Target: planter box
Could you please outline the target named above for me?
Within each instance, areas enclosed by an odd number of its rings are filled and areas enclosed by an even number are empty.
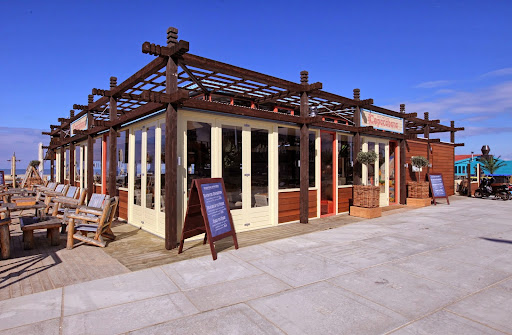
[[[382,212],[380,207],[372,208],[366,208],[354,206],[350,206],[350,215],[353,216],[369,219],[377,218],[382,216]]]
[[[408,185],[408,198],[415,198],[420,199],[429,198],[429,183],[427,182],[410,182]]]
[[[417,198],[407,198],[407,206],[414,207],[423,207],[430,206],[431,204],[431,198],[425,198],[421,199]]]
[[[369,208],[375,208],[379,207],[380,193],[380,188],[377,186],[369,186],[353,185],[353,205],[358,207]]]

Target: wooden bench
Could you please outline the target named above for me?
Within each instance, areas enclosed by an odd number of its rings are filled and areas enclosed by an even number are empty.
[[[34,249],[34,230],[39,229],[45,229],[47,230],[51,245],[54,246],[60,245],[60,236],[59,229],[61,226],[61,220],[50,216],[45,218],[41,221],[38,221],[41,219],[26,216],[20,218],[20,225],[23,235],[24,249]]]

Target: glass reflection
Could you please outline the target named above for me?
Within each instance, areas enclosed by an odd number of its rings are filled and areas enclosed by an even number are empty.
[[[386,145],[382,143],[379,143],[379,151],[378,155],[379,169],[379,181],[380,193],[384,193],[386,192],[385,185],[386,175],[385,154],[385,149]]]
[[[151,209],[155,208],[154,198],[155,199],[154,193],[155,179],[155,163],[156,159],[155,154],[155,138],[156,126],[151,126],[147,128],[146,135],[146,148],[147,146],[146,155],[146,174],[145,172],[146,180],[146,190],[145,194],[146,202],[146,208]]]
[[[160,208],[161,212],[165,212],[165,132],[166,130],[165,123],[160,124],[161,132],[161,161],[160,163],[161,167],[160,174],[161,172],[160,179],[160,190],[161,194],[160,203]]]
[[[228,201],[231,209],[242,209],[242,128],[233,126],[222,126],[222,175],[224,178]]]
[[[340,135],[338,143],[338,185],[353,185],[353,147],[352,136]]]
[[[251,129],[251,207],[263,207],[268,206],[268,131],[263,129]]]
[[[372,164],[368,164],[367,185],[371,185],[375,186],[375,163],[370,163]],[[375,142],[368,142],[368,152],[375,151]]]
[[[141,157],[142,135],[142,130],[135,130],[134,135],[135,154],[134,165],[134,171],[135,175],[134,180],[134,204],[136,205],[141,206],[141,196],[142,198],[141,191]]]
[[[187,190],[189,190],[193,179],[206,178],[211,178],[211,125],[207,123],[188,121],[187,124]],[[230,176],[229,174],[223,176]]]
[[[333,194],[333,167],[332,169],[333,161],[333,134],[321,132],[321,201],[321,215],[329,214],[334,213]]]

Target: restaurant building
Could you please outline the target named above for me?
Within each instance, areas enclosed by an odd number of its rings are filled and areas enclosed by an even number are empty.
[[[380,187],[380,207],[406,202],[406,182],[417,178],[410,165],[411,156],[421,155],[429,158],[431,165],[427,168],[430,172],[443,173],[448,195],[453,194],[454,152],[455,132],[464,129],[440,124],[440,120],[429,120],[427,112],[422,119],[415,113],[407,113],[403,104],[398,112],[376,106],[371,99],[360,99],[360,89],[354,89],[352,99],[324,91],[321,83],[309,83],[307,71],[302,71],[298,83],[190,54],[188,41],[178,40],[176,28],[168,28],[166,47],[146,42],[142,46],[143,53],[151,54],[156,58],[120,84],[112,76],[109,89],[93,89],[86,105],[74,105],[69,117],[62,118],[45,133],[51,137],[46,157],[50,162],[52,177],[58,181],[86,187],[89,193],[103,193],[120,196],[119,216],[133,225],[165,238],[167,249],[176,247],[186,211],[188,191],[194,178],[223,177],[230,207],[237,232],[297,221],[307,223],[309,219],[349,212],[353,184],[370,183]],[[378,157],[374,165],[362,166],[354,159],[359,151],[375,151]],[[450,144],[431,138],[430,133],[451,132]]]

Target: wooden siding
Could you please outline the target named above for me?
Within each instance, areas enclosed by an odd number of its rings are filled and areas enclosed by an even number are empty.
[[[94,193],[102,194],[101,193],[101,186],[99,185],[94,185]]]
[[[432,168],[430,168],[431,173],[440,173],[443,175],[443,179],[446,191],[448,195],[454,195],[454,148],[451,144],[435,143],[431,143],[432,151],[430,155],[430,163],[432,164]],[[411,157],[420,155],[426,157],[427,157],[427,143],[420,140],[408,140],[406,147],[406,161],[409,165],[406,173],[407,181],[408,182],[417,180],[417,173],[412,171]],[[425,180],[426,174],[426,168],[421,174],[422,180]]]
[[[127,220],[128,218],[128,191],[120,190],[119,191],[119,207],[118,205],[119,211],[119,218],[121,218]]]
[[[279,193],[278,202],[278,223],[281,223],[299,220],[300,218],[300,194],[299,190],[294,192],[283,192]],[[309,218],[317,217],[317,190],[309,190]]]
[[[350,205],[352,205],[353,193],[353,187],[346,187],[342,188],[338,188],[338,213],[348,212],[349,210]]]

